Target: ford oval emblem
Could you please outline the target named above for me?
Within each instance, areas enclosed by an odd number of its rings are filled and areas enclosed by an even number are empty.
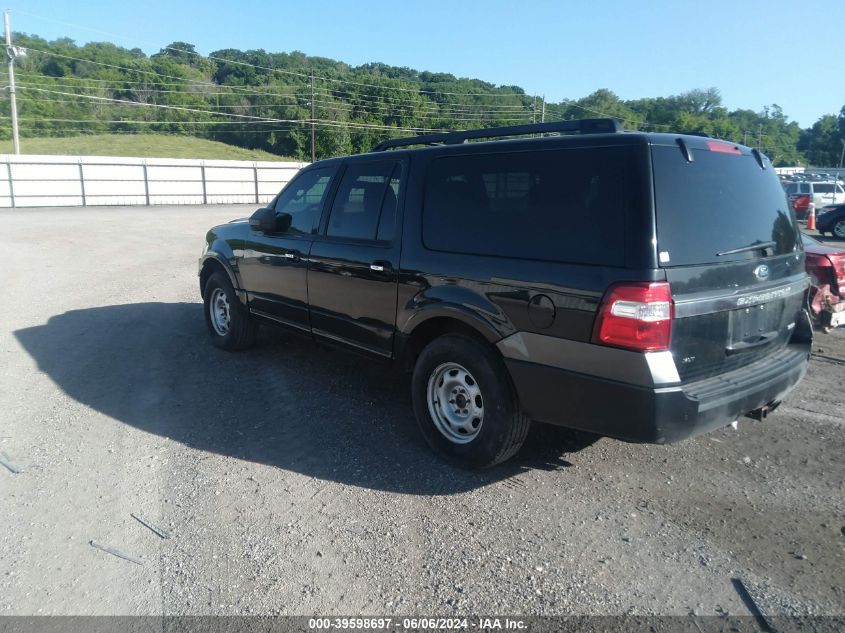
[[[755,276],[760,280],[764,280],[768,279],[770,274],[770,268],[766,265],[759,265],[754,271]]]

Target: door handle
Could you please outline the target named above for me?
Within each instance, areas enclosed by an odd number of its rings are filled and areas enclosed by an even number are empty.
[[[370,270],[377,272],[388,272],[392,270],[392,266],[389,262],[383,261],[376,261],[370,264]]]
[[[750,340],[741,341],[733,344],[725,348],[726,355],[730,355],[765,345],[774,340],[778,335],[777,331],[765,333]]]
[[[293,249],[284,252],[284,258],[290,261],[294,261],[295,262],[300,260],[300,251]]]

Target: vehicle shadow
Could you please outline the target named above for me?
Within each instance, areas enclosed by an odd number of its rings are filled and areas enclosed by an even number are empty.
[[[595,442],[592,435],[539,425],[515,460],[485,472],[465,472],[437,460],[419,436],[412,413],[407,376],[389,367],[357,356],[320,347],[306,339],[265,327],[258,345],[248,352],[228,353],[213,347],[207,337],[200,305],[191,303],[140,303],[75,310],[51,317],[46,324],[15,331],[15,336],[41,369],[70,397],[121,422],[201,450],[265,464],[348,485],[413,494],[452,494],[491,484],[530,468],[555,469],[571,465],[564,457]]]

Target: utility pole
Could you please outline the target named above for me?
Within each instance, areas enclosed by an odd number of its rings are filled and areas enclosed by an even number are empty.
[[[842,169],[843,165],[843,160],[845,160],[845,139],[841,139],[841,141],[843,148],[840,157],[839,165],[839,169]]]
[[[316,161],[316,153],[315,140],[316,136],[315,131],[315,103],[314,80],[314,74],[312,70],[310,81],[311,79],[311,159],[312,163]]]
[[[545,123],[545,97],[543,94],[541,105],[542,105],[541,110],[541,123]]]
[[[537,107],[536,103],[537,99],[535,94],[532,107],[532,124],[536,123],[536,115]]]
[[[18,122],[16,106],[16,92],[14,74],[14,61],[16,57],[25,55],[25,51],[11,45],[11,37],[9,12],[5,11],[5,32],[6,54],[8,65],[9,83],[10,105],[12,129],[14,154],[20,154],[20,147],[18,127]]]

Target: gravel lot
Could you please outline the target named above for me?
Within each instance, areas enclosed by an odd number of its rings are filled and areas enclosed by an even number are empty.
[[[20,472],[0,466],[0,615],[55,614],[677,614],[748,614],[730,579],[741,577],[764,614],[845,614],[845,415],[845,331],[817,335],[809,376],[772,418],[670,446],[632,445],[546,427],[536,428],[526,447],[511,464],[480,474],[457,471],[434,458],[414,429],[407,378],[387,368],[266,328],[256,349],[235,355],[214,349],[206,338],[195,273],[203,233],[211,225],[250,213],[253,207],[187,207],[17,210],[0,212],[4,259],[0,343],[0,451]],[[138,565],[92,547],[92,540],[138,558]],[[130,515],[170,534],[164,540]]]

